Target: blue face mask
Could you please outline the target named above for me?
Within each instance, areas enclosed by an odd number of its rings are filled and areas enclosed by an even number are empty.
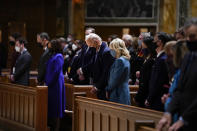
[[[115,51],[111,49],[110,52],[110,53],[115,59],[116,55],[116,52]]]

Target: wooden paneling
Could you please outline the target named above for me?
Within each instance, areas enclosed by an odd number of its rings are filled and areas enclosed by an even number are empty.
[[[75,117],[75,123],[79,124],[74,126],[77,127],[72,131],[78,131],[78,129],[81,131],[87,131],[91,129],[106,131],[134,131],[137,129],[141,129],[141,125],[140,128],[136,128],[137,124],[136,125],[136,121],[143,121],[142,125],[143,125],[148,127],[150,123],[154,126],[158,123],[163,114],[164,113],[152,110],[140,108],[132,106],[124,105],[95,99],[84,97],[77,97],[75,100],[75,110],[79,110],[79,112],[75,112],[74,116],[79,116],[79,118]],[[151,128],[149,129],[153,129],[155,128]]]
[[[0,129],[11,130],[27,130],[46,131],[47,129],[47,101],[48,97],[47,87],[30,87],[11,84],[1,83],[0,84]]]

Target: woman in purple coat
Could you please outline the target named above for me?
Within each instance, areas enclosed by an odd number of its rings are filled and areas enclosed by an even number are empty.
[[[59,126],[59,121],[63,116],[63,115],[65,108],[65,88],[64,84],[63,65],[64,61],[63,56],[61,53],[62,51],[60,42],[56,40],[52,40],[51,43],[50,54],[51,52],[51,57],[46,64],[47,68],[46,71],[45,82],[48,87],[48,127],[49,125],[51,129],[49,130],[57,130]]]

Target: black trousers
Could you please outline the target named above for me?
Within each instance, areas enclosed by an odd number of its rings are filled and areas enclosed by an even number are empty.
[[[103,90],[98,89],[97,94],[97,98],[101,100],[107,100],[106,95],[106,91],[102,89]]]
[[[50,131],[59,131],[60,125],[60,118],[48,118],[48,126],[50,127]]]

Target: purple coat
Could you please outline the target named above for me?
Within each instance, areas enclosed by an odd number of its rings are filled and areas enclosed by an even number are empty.
[[[45,80],[45,82],[48,87],[48,118],[62,118],[65,108],[65,87],[64,83],[63,66],[64,60],[62,54],[55,54],[48,60],[47,65]]]

